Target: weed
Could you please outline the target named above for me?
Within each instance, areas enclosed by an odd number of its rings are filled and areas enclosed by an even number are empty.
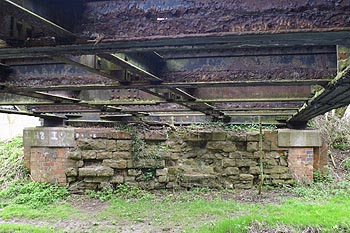
[[[122,184],[118,186],[117,187],[115,191],[116,197],[126,199],[153,199],[154,197],[155,196],[150,193],[137,187],[128,185],[126,184]]]
[[[120,199],[127,199],[125,200],[134,199],[152,199],[154,196],[150,193],[137,187],[128,185],[126,184],[121,184],[117,186],[115,190],[111,189],[104,189],[100,191],[88,190],[85,194],[90,198],[97,199],[104,202],[114,200],[119,198]]]
[[[131,139],[131,152],[133,160],[134,161],[138,161],[142,155],[143,150],[145,147],[145,142],[137,132],[132,132]]]
[[[68,196],[68,192],[66,188],[58,186],[45,183],[38,183],[22,181],[23,182],[14,182],[9,185],[7,189],[0,191],[0,198],[5,200],[2,205],[16,204],[20,204],[27,205],[33,208],[39,208],[44,207],[47,205],[63,199]]]
[[[95,199],[97,199],[103,202],[111,200],[114,196],[114,191],[111,189],[106,188],[99,191],[90,190],[86,191],[86,195],[90,198]]]

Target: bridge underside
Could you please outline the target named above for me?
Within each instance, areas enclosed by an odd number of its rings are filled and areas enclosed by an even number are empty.
[[[349,71],[348,64],[350,40],[350,3],[346,1],[296,1],[292,4],[288,1],[262,2],[257,0],[239,1],[213,1],[163,0],[95,1],[91,0],[69,1],[50,1],[46,3],[36,0],[1,0],[0,8],[0,112],[39,116],[49,125],[65,123],[89,122],[106,123],[120,121],[126,122],[139,121],[184,124],[195,122],[218,121],[237,123],[254,123],[261,119],[264,124],[279,124],[297,127],[303,126],[311,119],[332,109],[348,105],[350,101]]]

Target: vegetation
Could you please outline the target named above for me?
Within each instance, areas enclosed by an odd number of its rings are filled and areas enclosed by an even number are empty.
[[[335,115],[331,117],[324,116],[320,116],[316,118],[312,121],[312,124],[313,128],[319,129],[321,132],[322,137],[325,142],[330,146],[335,149],[345,150],[350,149],[350,120],[348,119],[342,118]]]
[[[0,141],[0,190],[7,187],[9,183],[14,181],[26,179],[28,178],[28,174],[27,170],[23,167],[23,156],[22,137],[16,137],[9,140],[4,141]]]
[[[208,122],[206,123],[194,123],[187,127],[184,127],[184,129],[194,130],[207,129],[221,129],[229,131],[258,131],[260,127],[259,128],[259,124],[228,124],[220,122]],[[275,125],[262,125],[262,129],[265,130],[273,130],[277,128]]]
[[[0,142],[0,162],[1,168],[0,175],[0,232],[60,232],[62,226],[54,224],[61,221],[76,222],[83,224],[90,224],[87,229],[97,232],[115,232],[118,227],[128,225],[132,226],[153,227],[150,231],[157,232],[165,230],[164,226],[179,232],[264,232],[350,232],[350,176],[348,172],[350,168],[350,158],[345,158],[340,161],[336,160],[337,166],[343,173],[341,180],[335,168],[329,170],[329,174],[315,174],[315,182],[311,184],[299,184],[294,187],[288,187],[278,190],[263,190],[266,200],[262,201],[256,195],[255,191],[244,193],[244,197],[251,197],[253,201],[246,201],[240,194],[230,190],[212,190],[204,188],[173,192],[167,191],[161,191],[153,193],[128,185],[119,185],[115,190],[107,189],[100,191],[88,191],[85,196],[77,196],[69,194],[66,188],[44,183],[34,183],[29,181],[23,165],[22,144],[19,138],[4,142]],[[342,133],[331,130],[331,126],[323,125],[322,134],[327,137],[333,148],[337,148],[335,141],[341,141],[337,138],[347,138],[343,141],[347,146],[348,134],[346,130]],[[135,138],[135,157],[139,157],[142,150],[142,142]],[[92,205],[92,211],[79,206],[80,202]],[[22,224],[1,223],[14,219]],[[90,203],[96,203],[104,208],[98,208]],[[72,232],[80,231],[80,228],[72,228]],[[274,197],[277,193],[280,198]],[[273,193],[268,197],[269,191]]]
[[[34,233],[51,233],[58,232],[53,229],[54,228],[48,227],[38,227],[27,224],[0,224],[0,232],[7,233],[29,233],[27,232]]]

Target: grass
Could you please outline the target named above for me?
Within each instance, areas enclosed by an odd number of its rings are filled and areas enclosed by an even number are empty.
[[[223,233],[230,232],[246,232],[252,222],[256,221],[261,222],[270,227],[276,227],[280,224],[290,226],[296,230],[308,227],[320,227],[323,232],[334,232],[336,229],[339,233],[341,228],[344,230],[350,230],[350,220],[348,216],[350,216],[350,197],[334,197],[322,203],[313,202],[306,202],[299,200],[289,200],[281,205],[259,205],[252,207],[247,207],[247,209],[253,210],[251,214],[247,214],[241,217],[231,219],[227,219],[216,222],[213,226],[203,226],[197,231],[202,233],[211,232]]]
[[[82,213],[77,209],[66,203],[63,203],[55,205],[48,205],[47,207],[35,208],[25,205],[11,205],[7,206],[0,211],[0,217],[4,219],[19,218],[32,219],[43,220],[54,221],[58,219],[68,219],[73,216],[78,217],[82,216]]]
[[[201,233],[212,232],[247,232],[255,223],[261,227],[275,229],[282,225],[298,232],[307,227],[314,227],[325,232],[346,232],[350,230],[350,191],[343,187],[350,187],[348,183],[334,187],[340,191],[336,192],[326,183],[316,183],[312,185],[290,188],[282,192],[293,192],[301,197],[283,200],[280,204],[239,203],[233,199],[234,193],[228,190],[218,191],[203,189],[197,189],[175,193],[168,192],[152,193],[131,186],[123,185],[114,191],[110,190],[95,192],[91,191],[86,198],[97,199],[106,203],[106,208],[92,213],[85,213],[72,206],[73,200],[67,202],[64,188],[46,184],[30,182],[15,186],[10,185],[8,189],[0,192],[3,205],[0,209],[0,218],[5,219],[31,219],[52,222],[62,219],[68,220],[75,219],[82,221],[93,219],[97,222],[120,222],[134,224],[146,224],[161,230],[164,225],[172,229],[181,227],[182,232],[197,232]],[[24,198],[18,199],[27,201],[18,203],[17,199],[22,194],[29,194]],[[98,226],[100,231],[104,231],[104,226]],[[37,228],[37,232],[43,229]],[[112,230],[108,227],[106,231]]]
[[[37,227],[32,225],[26,224],[0,224],[0,232],[5,233],[52,233],[57,232],[57,231],[50,227]]]
[[[83,221],[87,219],[93,219],[97,222],[119,222],[135,224],[147,224],[160,229],[164,226],[171,228],[181,227],[182,232],[198,232],[202,233],[211,232],[247,232],[254,222],[263,227],[277,228],[282,225],[298,232],[307,227],[319,228],[324,232],[346,232],[350,230],[350,197],[349,192],[331,194],[327,197],[315,192],[310,192],[304,197],[283,200],[281,204],[239,203],[232,199],[233,193],[225,190],[220,191],[197,190],[175,193],[165,192],[154,194],[133,187],[123,186],[115,191],[109,191],[90,193],[90,198],[106,201],[106,208],[92,213],[84,213],[67,203],[64,198],[60,198],[56,201],[47,202],[44,197],[42,204],[33,206],[26,203],[18,203],[10,200],[0,211],[0,217],[4,219],[16,218],[41,220],[49,222],[54,222],[60,219],[79,219]],[[54,190],[51,185],[41,185],[41,189]],[[292,187],[289,191],[303,195],[299,186],[299,192]],[[5,228],[18,227],[10,225],[1,225],[5,230],[0,232],[7,232]],[[42,228],[38,228],[27,232],[41,232]],[[32,226],[26,225],[20,225],[24,229]],[[11,195],[6,198],[13,199],[17,198]],[[98,230],[104,231],[103,224]],[[318,186],[313,189],[325,189]],[[225,191],[229,199],[224,198]],[[305,191],[312,187],[304,187]],[[43,228],[48,233],[50,229]],[[57,198],[55,193],[53,197]]]

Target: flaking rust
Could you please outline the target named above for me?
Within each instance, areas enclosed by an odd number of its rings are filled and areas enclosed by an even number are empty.
[[[287,30],[320,29],[333,29],[350,27],[350,1],[329,1],[325,0],[313,1],[302,0],[290,1],[285,0],[273,1],[247,0],[223,0],[219,1],[201,0],[130,0],[128,1],[99,1],[87,2],[81,25],[76,28],[76,33],[93,38],[102,33],[108,38],[125,38],[155,36],[166,36],[170,35],[211,33],[230,32],[246,32],[255,31],[264,32],[268,31],[275,32]]]

